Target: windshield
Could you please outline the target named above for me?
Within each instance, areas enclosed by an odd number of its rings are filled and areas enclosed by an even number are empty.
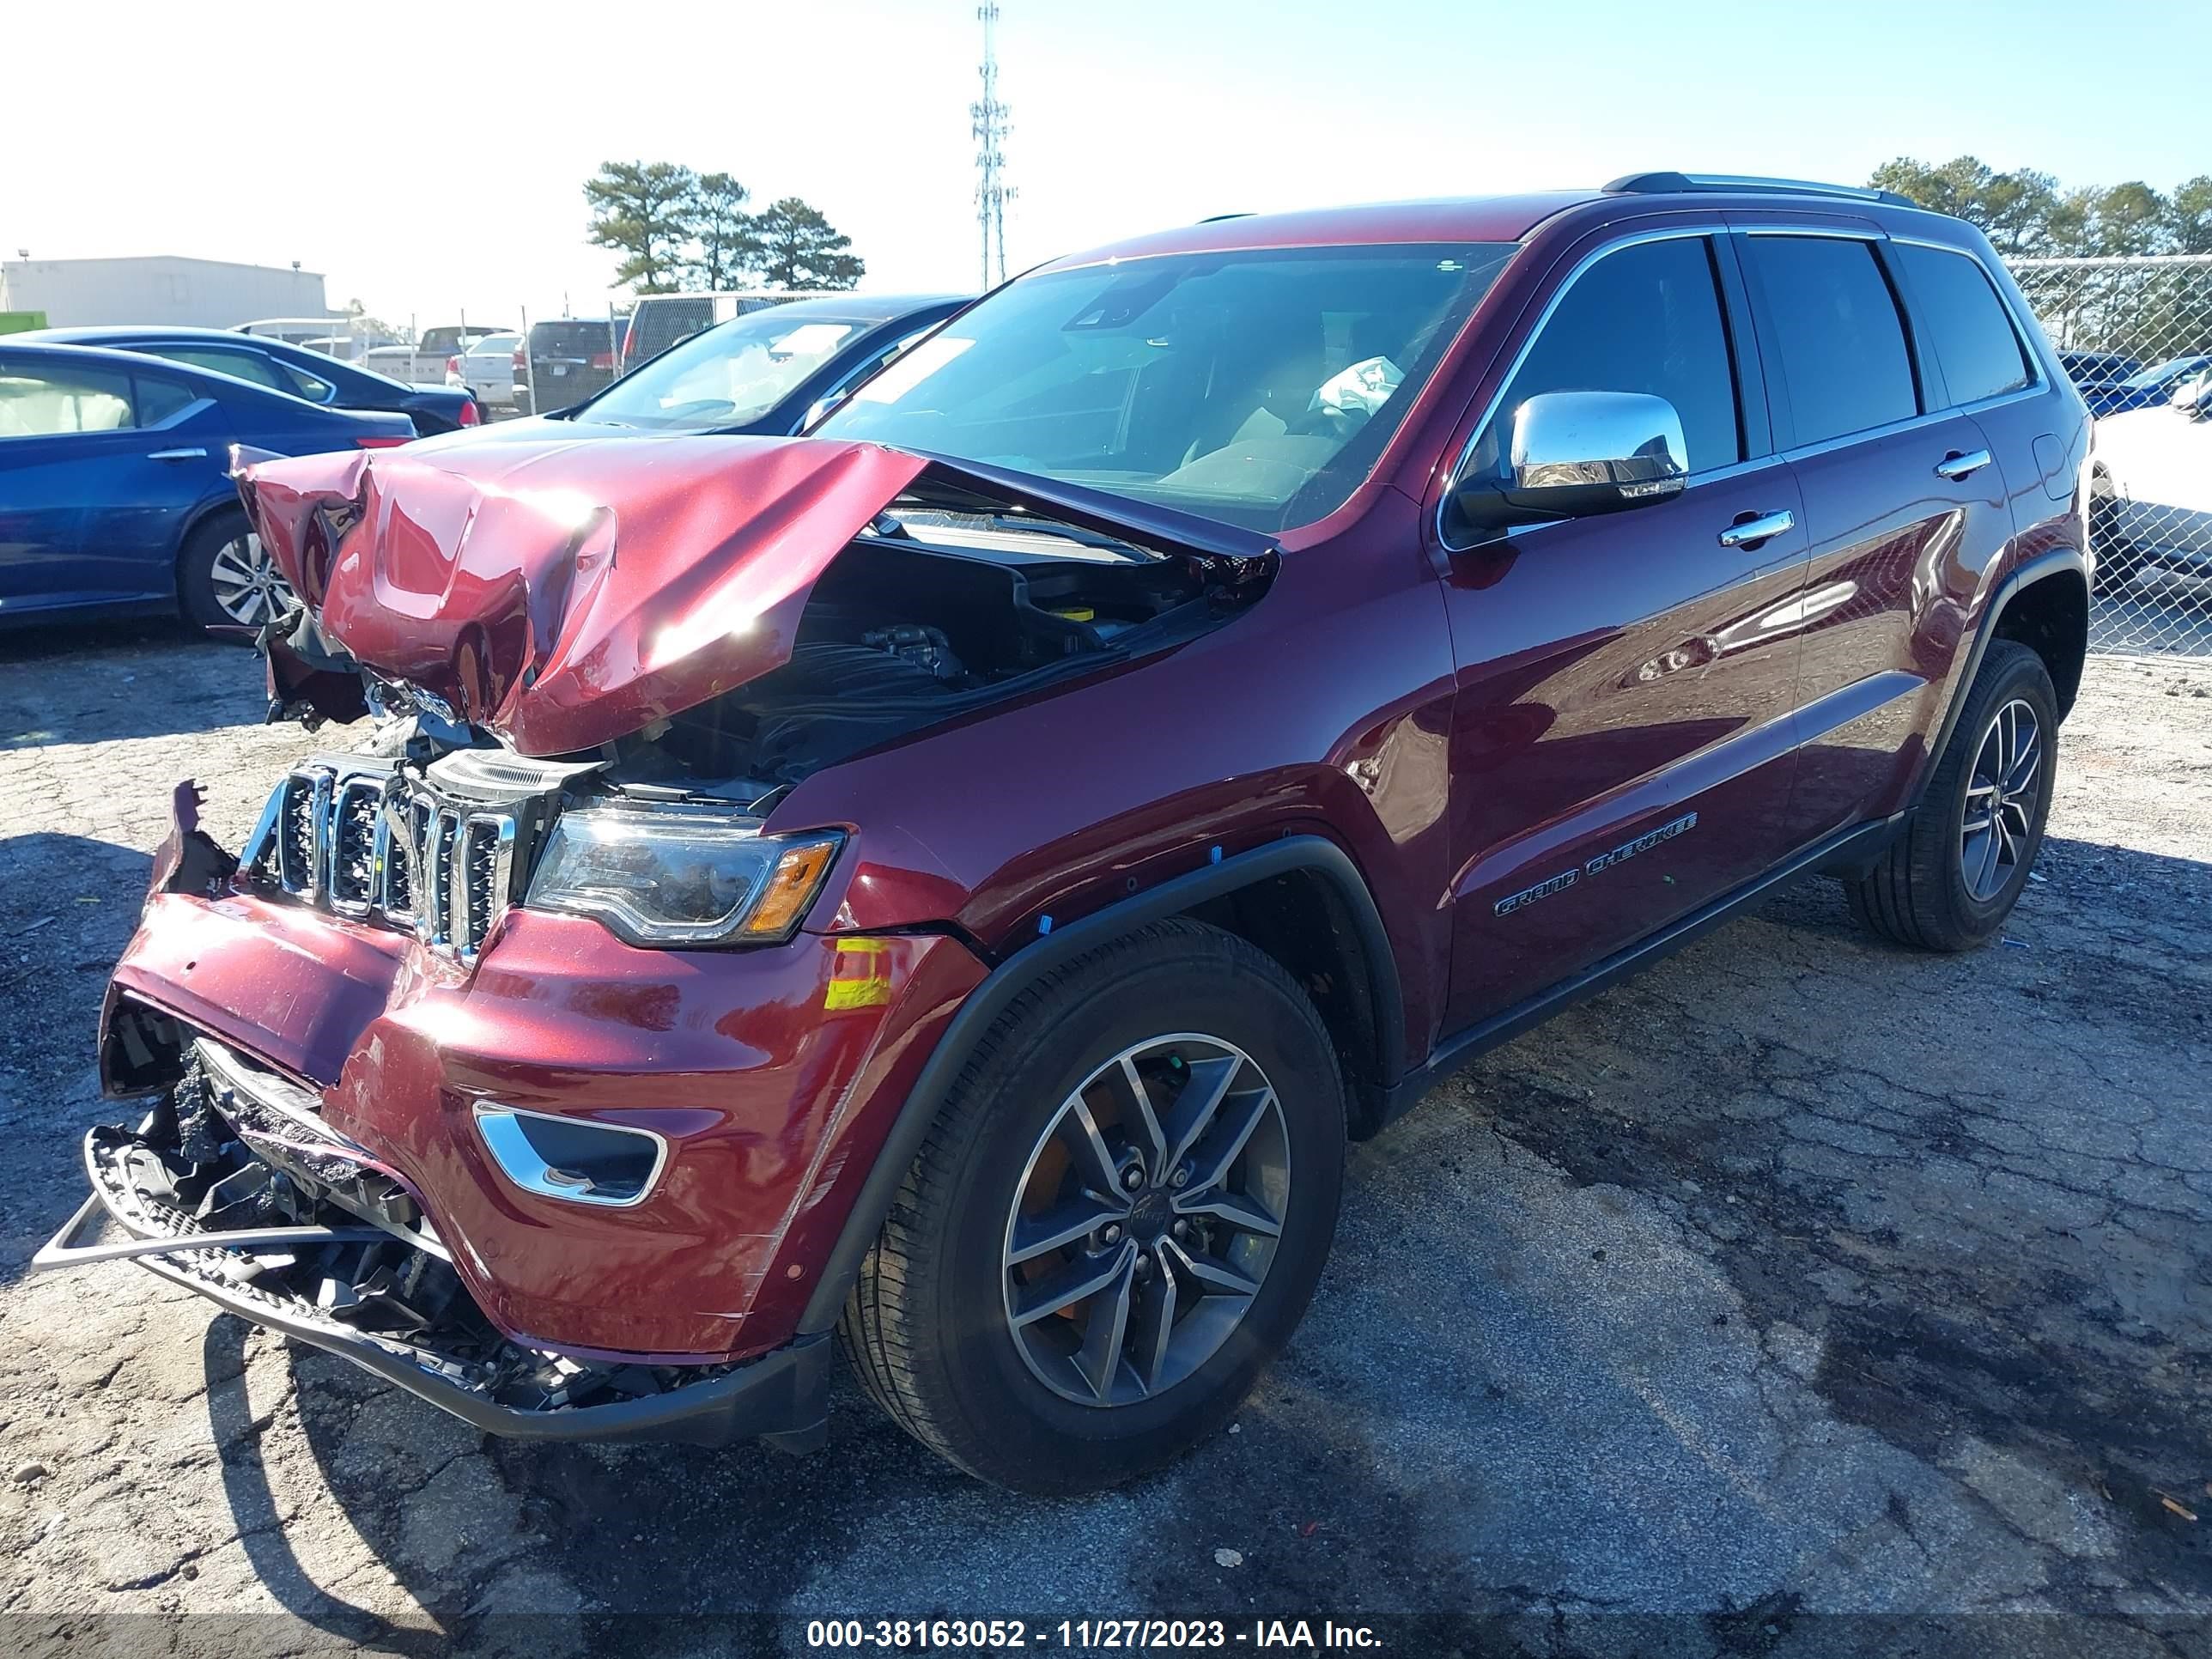
[[[744,423],[767,412],[837,354],[846,343],[877,325],[858,319],[800,314],[779,307],[755,312],[706,331],[667,351],[574,413],[579,421],[661,430],[702,429]]]
[[[2123,384],[2131,388],[2156,389],[2212,363],[2212,358],[2197,356],[2168,360],[2130,376]]]
[[[1267,532],[1310,521],[1340,507],[1366,472],[1513,246],[1483,244],[1309,248],[1152,257],[1023,278],[988,297],[873,379],[812,434],[900,445],[1111,490]]]

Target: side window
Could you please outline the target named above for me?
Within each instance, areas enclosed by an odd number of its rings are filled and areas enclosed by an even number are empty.
[[[1507,390],[1473,458],[1470,474],[1504,477],[1513,416],[1523,400],[1540,393],[1577,389],[1656,394],[1670,401],[1680,417],[1691,471],[1710,471],[1744,459],[1731,352],[1707,238],[1685,237],[1633,245],[1607,255],[1583,273],[1552,313]]]
[[[131,376],[103,367],[60,366],[21,360],[0,362],[0,438],[118,430],[134,425]]]
[[[1792,419],[1791,444],[1804,446],[1911,417],[1920,411],[1915,381],[1897,304],[1869,241],[1835,237],[1748,235],[1738,244],[1763,302],[1762,331],[1771,334]]]
[[[1892,249],[1939,363],[1951,403],[1966,404],[2024,388],[2033,378],[2021,344],[2002,302],[1978,261],[1970,255],[1911,244],[1893,244]]]
[[[293,364],[288,362],[273,365],[289,383],[283,386],[281,389],[314,403],[326,403],[332,398],[335,389],[332,384]]]
[[[170,360],[272,389],[290,392],[293,388],[280,380],[276,367],[257,352],[192,346],[162,347],[157,354]]]
[[[189,383],[165,377],[138,374],[132,376],[137,395],[137,424],[143,428],[157,426],[175,416],[198,400],[200,395]]]

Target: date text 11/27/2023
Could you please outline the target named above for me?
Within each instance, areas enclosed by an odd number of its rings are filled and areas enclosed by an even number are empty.
[[[1044,1620],[934,1618],[927,1620],[823,1620],[809,1621],[805,1637],[810,1649],[910,1651],[932,1649],[1004,1651],[1029,1648],[1084,1650],[1245,1648],[1295,1653],[1381,1649],[1382,1638],[1371,1627],[1320,1620],[1261,1620],[1235,1626],[1222,1620],[1095,1619]]]

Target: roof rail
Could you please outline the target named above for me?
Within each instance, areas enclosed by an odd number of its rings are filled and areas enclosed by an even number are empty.
[[[1222,222],[1254,216],[1251,210],[1239,210],[1217,214],[1202,218],[1194,222],[1200,225]]]
[[[1898,192],[1873,187],[1863,187],[1787,179],[1741,175],[1694,174],[1664,170],[1625,175],[1603,185],[1605,193],[1664,194],[1717,192],[1758,192],[1812,195],[1835,198],[1917,209],[1921,204]]]

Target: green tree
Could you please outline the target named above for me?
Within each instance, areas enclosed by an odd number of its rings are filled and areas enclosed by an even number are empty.
[[[2138,180],[2124,183],[2096,191],[2092,217],[2095,253],[2102,255],[2144,255],[2164,251],[2170,223],[2167,200],[2146,183]]]
[[[757,264],[761,249],[753,219],[743,210],[750,192],[728,173],[710,173],[697,176],[684,205],[684,217],[693,252],[684,274],[691,285],[711,292],[739,287],[742,277]]]
[[[2173,240],[2178,252],[2195,253],[2212,252],[2212,175],[2199,174],[2178,185],[2170,200]]]
[[[1981,228],[2001,253],[2017,256],[2047,252],[2054,220],[2061,207],[2057,182],[2051,175],[2031,170],[1998,172],[1972,155],[1961,155],[1935,167],[1903,156],[1876,168],[1869,181],[1875,187],[1897,191],[1930,210],[1960,217]]]
[[[2004,255],[2129,256],[2212,252],[2212,175],[2199,175],[2180,184],[2169,198],[2142,180],[2062,191],[2052,175],[2029,169],[1999,173],[1970,155],[1936,165],[1902,156],[1875,168],[1870,184],[1899,191],[1929,209],[1960,217],[1980,227]]]
[[[675,163],[607,161],[582,188],[592,212],[587,240],[624,254],[617,269],[617,280],[643,294],[671,291],[679,282],[691,231],[688,209],[698,181],[690,168]]]
[[[768,287],[795,289],[850,289],[866,272],[864,260],[848,252],[851,239],[836,231],[820,211],[798,198],[779,199],[753,220],[753,230],[759,244],[758,268]]]

